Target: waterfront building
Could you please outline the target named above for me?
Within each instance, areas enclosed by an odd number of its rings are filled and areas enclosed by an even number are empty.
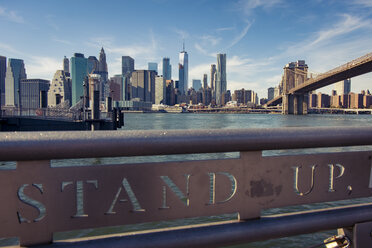
[[[188,54],[185,50],[183,45],[183,51],[180,52],[179,57],[179,89],[181,93],[181,94],[185,94],[187,92],[188,88]]]
[[[349,95],[347,94],[344,94],[340,95],[340,107],[344,108],[348,108],[349,106]]]
[[[48,92],[50,84],[49,80],[37,79],[21,79],[20,87],[21,105],[22,109],[25,111],[29,109],[47,108],[48,106]]]
[[[134,59],[129,56],[122,56],[122,67],[123,85],[124,83],[123,92],[123,100],[129,100],[132,98],[131,94],[131,90],[130,81],[131,73],[134,71],[135,63]]]
[[[148,65],[148,70],[152,70],[156,72],[157,74],[158,72],[158,64],[154,62],[149,62]]]
[[[255,96],[256,98],[254,91],[250,90],[246,90],[243,88],[240,90],[235,90],[232,96],[232,101],[236,101],[238,105],[243,104],[243,105],[247,105],[247,103],[256,103]]]
[[[363,107],[366,108],[371,108],[372,106],[372,95],[368,94],[369,95],[365,94],[363,97]]]
[[[337,95],[348,94],[351,92],[351,79],[347,79],[345,80],[334,84],[334,89],[337,93]]]
[[[67,72],[65,73],[70,73],[70,66],[69,59],[65,56],[64,55],[63,64],[63,71]]]
[[[318,95],[314,93],[310,93],[312,94],[309,94],[309,105],[307,105],[311,108],[316,108],[318,103]]]
[[[115,101],[121,101],[125,100],[124,97],[125,92],[124,89],[124,78],[122,74],[117,74],[119,75],[114,75],[114,76],[110,78],[110,93],[113,95],[112,98]],[[111,85],[111,84],[115,84],[116,85]]]
[[[166,105],[172,106],[175,105],[175,94],[174,81],[172,80],[167,80],[165,81],[166,85]]]
[[[72,106],[79,102],[84,93],[83,85],[85,77],[87,76],[88,66],[88,59],[84,57],[84,54],[79,53],[75,53],[73,57],[71,57],[71,70],[72,92]]]
[[[0,56],[0,100],[1,98],[0,104],[1,104],[0,106],[5,105],[5,86],[6,68],[6,57],[2,56]]]
[[[193,79],[192,82],[192,87],[196,90],[194,91],[198,91],[201,87],[202,88],[201,80]]]
[[[206,89],[208,88],[207,78],[207,74],[204,74],[203,77],[203,88]]]
[[[217,68],[216,86],[215,91],[216,89],[216,104],[218,105],[222,105],[223,101],[222,101],[221,97],[224,92],[226,92],[227,87],[226,76],[226,54],[217,54]]]
[[[141,101],[155,103],[155,78],[156,72],[147,70],[137,70],[133,72],[132,71],[130,80],[131,86],[131,93],[132,99],[137,98]]]
[[[165,81],[163,76],[156,76],[155,79],[155,104],[166,104],[166,92]]]
[[[206,106],[210,105],[212,101],[212,92],[211,88],[207,87],[208,88],[204,88],[203,90],[202,103]]]
[[[268,96],[267,100],[269,101],[273,99],[274,97],[275,92],[275,88],[274,87],[270,87],[269,89],[268,87]]]
[[[54,107],[62,103],[64,103],[69,107],[71,106],[72,96],[72,88],[71,90],[72,85],[71,81],[70,74],[64,70],[57,70],[50,85],[48,93],[48,106]]]
[[[363,94],[360,94],[351,92],[350,94],[349,92],[349,108],[351,108],[358,109],[363,108]]]
[[[163,69],[163,76],[165,80],[171,80],[172,76],[172,68],[170,63],[170,59],[168,57],[164,57],[163,60],[162,64],[163,68],[162,71]]]
[[[317,108],[329,108],[330,106],[330,96],[326,94],[324,94],[320,92],[319,91],[317,98],[318,103],[317,104]]]
[[[227,102],[231,101],[231,94],[230,90],[226,90],[228,91],[224,91],[221,95],[221,105],[223,106],[227,104]]]
[[[6,70],[5,85],[5,104],[9,106],[19,106],[20,104],[20,84],[22,79],[26,79],[27,77],[25,68],[23,60],[19,59],[14,59],[10,58],[12,59],[8,59],[8,65]]]

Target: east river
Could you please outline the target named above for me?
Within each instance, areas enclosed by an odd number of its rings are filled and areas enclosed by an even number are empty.
[[[302,116],[271,114],[191,114],[187,113],[183,114],[157,113],[146,114],[138,113],[125,113],[125,124],[122,130],[167,130],[176,129],[180,130],[193,129],[228,129],[251,128],[305,127],[333,127],[337,126],[350,127],[372,126],[372,115],[308,115]],[[120,226],[116,227],[84,230],[82,231],[74,231],[56,235],[55,238],[60,239],[74,238],[86,236],[93,236],[102,234],[126,232],[155,228],[220,221],[233,219],[235,215],[224,215],[217,216],[162,222]],[[277,247],[284,247],[293,248],[302,247],[306,248],[322,243],[324,239],[337,233],[334,229],[330,231],[272,240],[267,241],[235,246],[230,247],[260,248]],[[343,201],[328,203],[305,205],[276,209],[264,210],[262,215],[278,214],[286,212],[302,211],[344,205],[352,203],[359,203],[372,202],[372,198],[367,198],[348,201]],[[145,158],[138,158],[110,158],[69,160],[68,165],[95,164],[106,164],[127,162],[132,163],[150,161]],[[177,158],[174,156],[159,156],[154,160],[163,161],[169,159],[190,159],[190,155],[182,155]],[[213,156],[230,158],[238,156],[238,153],[228,153]],[[0,240],[0,245],[11,245],[15,240]],[[52,161],[52,166],[62,166],[67,161]],[[200,155],[204,159],[214,158],[211,155]],[[372,147],[367,147],[366,150],[372,150]],[[344,148],[333,148],[338,151]]]

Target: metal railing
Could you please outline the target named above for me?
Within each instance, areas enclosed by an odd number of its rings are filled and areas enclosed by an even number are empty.
[[[356,244],[365,238],[363,232],[367,229],[364,225],[372,222],[372,205],[352,206],[341,208],[314,211],[310,213],[295,213],[278,216],[261,217],[261,210],[286,206],[367,197],[372,195],[371,161],[372,151],[368,148],[363,151],[338,152],[273,156],[262,156],[262,150],[269,150],[372,145],[372,127],[352,128],[290,128],[268,129],[140,131],[64,132],[36,132],[0,133],[0,161],[18,161],[16,170],[0,170],[0,197],[8,199],[0,205],[0,237],[19,237],[21,245],[25,246],[51,243],[55,232],[138,223],[233,213],[239,213],[240,220],[158,231],[134,235],[122,235],[106,238],[95,237],[90,240],[58,241],[48,246],[53,247],[213,247],[249,242],[343,227],[355,227],[353,240]],[[218,153],[222,152],[240,152],[240,158],[209,159],[198,161],[153,162],[149,163],[58,167],[51,167],[50,160],[57,159],[163,155],[177,154]]]

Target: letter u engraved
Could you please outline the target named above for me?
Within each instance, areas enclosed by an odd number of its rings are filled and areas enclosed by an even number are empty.
[[[311,193],[314,187],[314,181],[315,169],[317,165],[313,165],[312,167],[311,165],[311,182],[310,189],[304,193],[300,191],[298,187],[299,177],[299,168],[303,167],[301,166],[292,167],[292,168],[294,171],[294,190],[297,195],[303,196],[307,195]]]

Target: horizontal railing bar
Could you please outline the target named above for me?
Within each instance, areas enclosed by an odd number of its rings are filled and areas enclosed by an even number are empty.
[[[300,127],[293,127],[289,128],[263,129],[239,129],[217,130],[167,130],[145,131],[107,131],[89,132],[85,131],[65,132],[8,132],[0,133],[0,161],[39,160],[73,158],[131,156],[206,153],[267,150],[283,149],[352,146],[363,145],[372,145],[372,127]]]
[[[352,206],[290,214],[281,215],[270,217],[264,217],[251,221],[198,227],[133,235],[122,236],[73,242],[63,241],[56,242],[46,247],[70,247],[91,248],[95,247],[126,248],[132,248],[139,247],[143,248],[152,247],[162,248],[181,247],[219,247],[285,237],[328,230],[345,227],[350,227],[357,223],[360,223],[372,220],[372,204],[361,204]],[[323,240],[314,240],[315,245]]]

